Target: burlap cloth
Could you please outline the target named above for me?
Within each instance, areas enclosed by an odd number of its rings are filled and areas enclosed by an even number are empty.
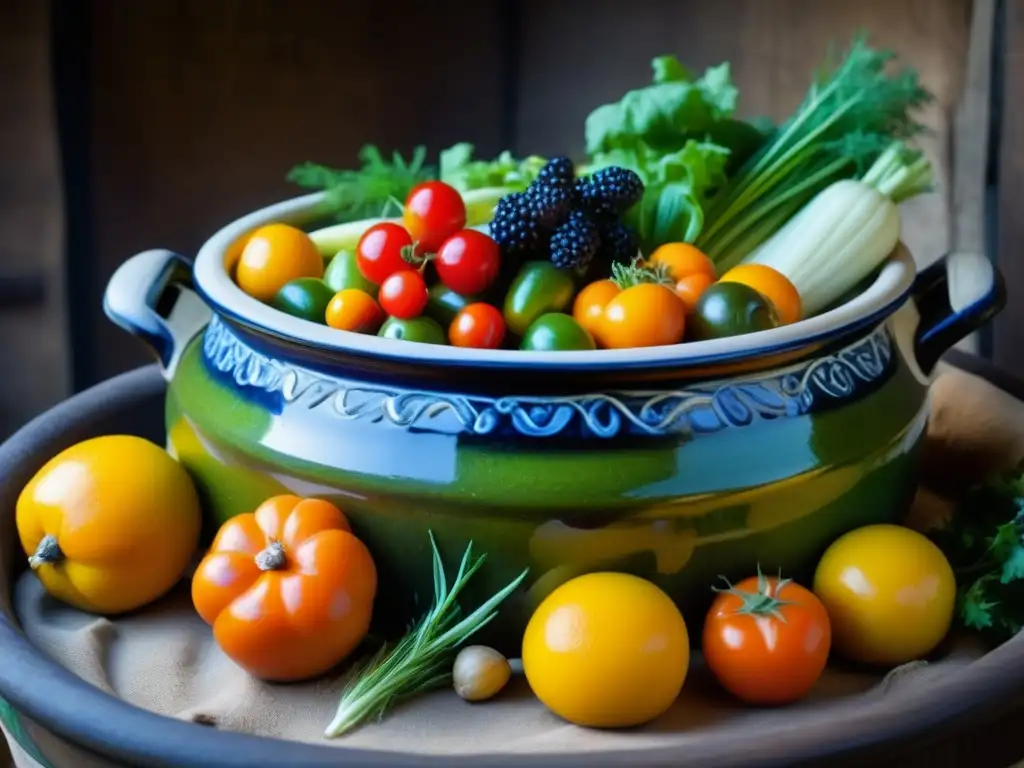
[[[331,743],[321,736],[332,716],[344,679],[338,678],[297,685],[267,685],[249,677],[221,653],[212,640],[209,628],[192,612],[186,588],[134,616],[109,620],[81,613],[46,597],[33,575],[25,573],[13,590],[15,611],[31,642],[88,682],[135,705],[163,714],[219,728],[287,739],[432,754],[586,751],[676,743],[696,730],[749,720],[792,717],[792,709],[771,711],[743,709],[716,688],[697,657],[680,699],[665,716],[643,729],[626,732],[597,732],[574,727],[551,715],[531,696],[520,674],[498,698],[482,704],[467,704],[449,690],[422,696],[398,708],[388,717]],[[977,377],[946,367],[932,386],[933,408],[920,493],[910,517],[914,525],[924,525],[948,512],[950,503],[925,485],[951,495],[990,470],[1010,466],[1024,456],[1024,404]],[[983,651],[970,639],[950,640],[940,659],[926,665],[910,665],[884,677],[835,665],[822,678],[809,700],[796,706],[835,714],[845,707],[865,704],[864,697],[896,696],[904,686],[922,684],[974,659]]]

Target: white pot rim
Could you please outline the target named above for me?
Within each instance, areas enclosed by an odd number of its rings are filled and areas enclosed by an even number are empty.
[[[240,238],[260,226],[278,221],[299,226],[307,224],[321,212],[322,192],[283,201],[249,213],[224,226],[202,246],[195,261],[193,275],[195,288],[214,311],[232,323],[275,337],[325,351],[431,365],[470,367],[499,367],[604,370],[635,368],[689,367],[714,362],[754,359],[832,340],[877,325],[907,301],[917,269],[910,254],[902,244],[890,255],[869,287],[849,301],[825,313],[789,325],[735,337],[667,346],[614,350],[540,352],[511,350],[480,350],[433,344],[415,343],[338,330],[286,314],[248,295],[237,286],[226,268],[226,252]]]

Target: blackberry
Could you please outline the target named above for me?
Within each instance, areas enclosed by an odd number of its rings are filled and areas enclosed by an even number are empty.
[[[576,194],[582,205],[595,214],[622,214],[639,201],[644,193],[644,186],[640,178],[634,171],[619,167],[610,167],[599,170],[589,177],[577,181],[575,187]]]
[[[509,254],[523,254],[542,247],[545,230],[524,193],[512,193],[501,198],[495,210],[495,215],[489,226],[489,234],[496,241],[503,252]]]
[[[639,241],[635,231],[616,218],[608,216],[599,222],[599,233],[601,240],[601,247],[599,256],[604,262],[630,264],[638,254]]]
[[[575,173],[573,163],[568,157],[559,156],[549,160],[539,172],[534,185],[541,187],[558,187],[571,189],[575,179]]]
[[[531,185],[526,194],[526,204],[533,216],[540,222],[541,226],[552,229],[561,224],[569,213],[573,199],[570,187]]]
[[[598,226],[584,211],[574,210],[569,215],[565,222],[555,230],[550,242],[550,260],[557,266],[563,268],[582,268],[589,264],[600,249],[601,241]]]

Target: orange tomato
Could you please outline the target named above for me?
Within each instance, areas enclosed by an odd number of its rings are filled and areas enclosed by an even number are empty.
[[[794,284],[780,272],[769,266],[760,264],[743,264],[728,270],[719,281],[741,283],[757,291],[774,305],[782,324],[789,324],[802,319],[802,301]]]
[[[358,289],[345,289],[335,294],[329,303],[325,315],[326,325],[336,329],[364,333],[374,333],[384,319],[384,314],[376,300],[368,294]]]
[[[691,244],[680,242],[674,242],[662,245],[653,252],[648,260],[649,265],[664,265],[673,281],[677,282],[688,276],[696,274],[705,274],[713,280],[718,276],[713,262],[701,251]]]
[[[322,278],[324,271],[324,260],[310,237],[300,229],[284,224],[271,224],[259,228],[250,235],[240,254],[235,275],[238,285],[248,294],[262,301],[270,301],[286,283],[301,277]]]
[[[589,284],[580,291],[575,300],[572,313],[575,320],[592,335],[596,337],[596,329],[603,316],[605,308],[611,300],[622,291],[612,280],[604,279]]]
[[[327,501],[284,495],[269,498],[253,513],[234,516],[221,527],[210,549],[198,568],[192,582],[192,600],[199,615],[213,627],[214,638],[224,653],[253,676],[270,681],[301,681],[329,671],[353,650],[368,632],[377,585],[376,569],[368,549],[353,535],[343,512]]]
[[[700,298],[706,289],[714,283],[714,277],[702,272],[697,272],[683,277],[675,283],[674,292],[685,303],[687,314],[691,314],[695,310]]]
[[[678,343],[682,340],[685,329],[686,307],[681,299],[668,287],[654,283],[640,283],[619,292],[605,307],[602,318],[596,325],[594,336],[603,347],[617,349],[669,345]]]
[[[826,665],[831,643],[831,630],[828,613],[819,599],[807,589],[787,579],[767,578],[759,574],[721,592],[713,603],[705,622],[702,647],[706,663],[722,686],[745,702],[761,705],[775,705],[793,702],[806,695],[821,675]]]

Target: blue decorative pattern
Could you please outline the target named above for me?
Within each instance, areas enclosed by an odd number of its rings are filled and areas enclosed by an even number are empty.
[[[702,382],[686,389],[666,391],[628,391],[553,397],[513,396],[494,398],[445,392],[407,390],[338,378],[274,360],[246,346],[216,315],[205,332],[203,351],[209,368],[238,387],[255,389],[278,398],[282,407],[327,408],[343,419],[369,421],[394,428],[452,434],[491,435],[517,435],[533,438],[561,437],[610,438],[622,435],[660,436],[671,435],[689,436],[751,425],[757,421],[799,416],[857,396],[863,388],[883,379],[891,369],[894,354],[892,338],[884,325],[837,352],[769,373]]]

